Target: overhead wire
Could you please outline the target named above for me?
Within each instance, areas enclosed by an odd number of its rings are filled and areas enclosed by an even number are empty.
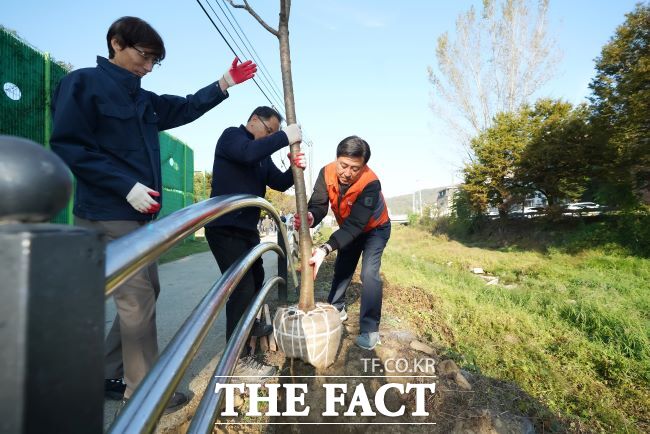
[[[242,44],[250,56],[260,67],[260,78],[264,78],[266,81],[259,80],[270,93],[274,93],[281,102],[283,99],[276,90],[276,86],[261,58],[248,38],[234,15],[224,0],[222,0],[234,22],[248,44],[246,44],[218,1],[214,0]],[[238,57],[238,54],[202,4],[200,0],[196,0],[206,16],[210,21],[226,44],[234,55]],[[246,53],[237,43],[225,24],[221,19],[216,11],[210,4],[209,0],[204,0],[231,39],[233,43],[242,54]],[[278,103],[278,99],[273,102],[254,77],[253,80],[260,91],[271,105],[277,109],[284,106],[283,102]],[[303,143],[307,148],[308,158],[311,164],[313,148],[313,142],[303,134],[304,138]],[[286,169],[287,167],[283,155],[280,155],[281,166]],[[284,110],[280,109],[279,111],[285,119]]]
[[[238,21],[232,12],[230,7],[226,4],[226,0],[220,0],[224,3],[225,9],[220,6],[218,0],[215,0],[222,11],[224,15],[244,46],[247,50],[250,57],[254,59],[256,63],[259,67],[260,75],[264,77],[269,85],[271,90],[278,98],[281,102],[283,99],[279,93],[277,86],[271,77],[260,55],[259,55],[241,27]],[[233,24],[226,14],[226,9],[239,30],[238,32]],[[242,39],[242,35],[246,41],[246,42]],[[255,55],[252,55],[254,51]]]
[[[238,56],[237,52],[234,49],[220,29],[216,24],[208,12],[203,5],[200,0],[196,0],[206,16],[208,18],[224,41],[234,55]],[[258,82],[254,77],[253,80],[260,91],[271,105],[275,107],[275,104],[264,91]]]
[[[212,11],[223,27],[223,28],[231,39],[242,55],[244,55],[244,51],[236,41],[228,29],[225,23],[221,19],[219,15],[214,8],[210,5],[210,1],[206,0],[206,2]],[[214,0],[214,1],[220,9],[227,20],[227,17],[225,13],[218,0]],[[233,30],[237,35],[242,43],[243,45],[243,41],[234,27],[230,21],[229,22]],[[278,104],[278,108],[283,106],[281,98],[280,100],[276,100],[272,105]],[[270,94],[272,90],[266,83],[263,83],[264,86]],[[264,76],[260,75],[257,77],[261,77],[260,81],[261,83]],[[245,56],[238,56],[241,57]]]
[[[214,8],[210,4],[209,0],[206,0],[206,3],[230,38],[233,43],[237,48],[242,55],[244,54],[244,51],[239,45],[228,29],[226,25],[222,20],[219,15]],[[277,101],[272,102],[268,95],[264,92],[263,92],[273,107],[277,106],[279,107],[283,105]],[[268,93],[269,89],[267,84],[260,81],[254,79],[257,86],[261,89],[260,83],[264,85]],[[243,58],[245,56],[239,56],[233,49],[233,53],[239,58]],[[222,32],[219,33],[224,37]],[[218,7],[220,5],[217,3]]]

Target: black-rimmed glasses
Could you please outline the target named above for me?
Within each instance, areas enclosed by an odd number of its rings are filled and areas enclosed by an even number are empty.
[[[258,116],[258,118],[263,125],[268,135],[274,133],[274,130],[267,125],[263,120],[262,118]]]
[[[138,48],[134,46],[130,46],[146,61],[150,61],[151,62],[153,66],[160,66],[161,62],[161,60],[156,56],[145,52]]]

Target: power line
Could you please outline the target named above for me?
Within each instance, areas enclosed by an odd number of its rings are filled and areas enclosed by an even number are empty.
[[[238,55],[214,21],[199,0],[197,2],[203,11],[206,16],[210,21],[213,25],[224,41],[234,55],[239,57]],[[253,80],[259,89],[272,106],[276,106],[275,105],[261,87],[259,83],[253,77]],[[214,8],[213,11],[214,13]]]
[[[209,0],[206,0],[206,2],[223,27],[226,32],[243,56],[245,54],[243,49],[239,45],[228,29],[225,23],[221,19],[219,15],[216,11],[210,4]],[[230,25],[234,32],[245,47],[246,47],[241,37],[226,15],[218,0],[214,0],[214,1],[222,12],[224,16],[228,21]],[[269,90],[273,91],[272,87],[266,84],[268,83],[263,83],[264,87],[269,91]],[[280,107],[283,106],[281,97],[280,99],[275,101]],[[265,79],[264,75],[258,75],[258,78]]]
[[[259,70],[262,76],[266,79],[269,84],[271,89],[278,98],[282,99],[277,91],[277,87],[274,82],[264,64],[261,57],[254,48],[254,47],[246,35],[246,32],[242,29],[237,20],[224,0],[220,1],[224,3],[226,11],[228,9],[228,14],[232,17],[232,21],[226,14],[226,12],[220,4],[219,0],[214,0],[219,8],[220,8],[223,14],[242,44],[246,49],[251,58],[255,59],[256,63],[260,66]],[[237,27],[233,24],[233,20]],[[252,52],[256,53],[254,56]]]
[[[242,50],[240,46],[239,46],[234,38],[231,34],[227,27],[216,12],[214,8],[213,8],[208,0],[206,0],[206,4],[209,6],[212,11],[214,15],[219,21],[222,26],[222,27],[226,32],[239,51],[243,54],[244,54],[244,50]],[[276,105],[278,101],[272,102],[271,102],[269,97],[263,92],[273,107],[274,106]],[[256,79],[255,81],[256,84],[261,91],[260,83]],[[244,56],[239,56],[233,49],[233,53],[238,57],[242,57]],[[269,89],[268,86],[264,83],[263,83],[265,88],[266,87],[268,92]],[[223,38],[223,33],[219,32],[222,36]]]
[[[259,55],[234,16],[226,4],[224,4],[235,22],[253,51],[257,56],[259,63],[255,58],[244,41],[242,39],[237,30],[225,13],[223,8],[219,5],[218,0],[213,0],[215,1],[241,42],[246,48],[249,54],[261,66],[260,71],[261,73],[260,78],[264,77],[271,86],[264,82],[264,86],[272,91],[281,101],[283,100],[274,89],[275,85],[268,72]],[[236,52],[223,33],[210,16],[199,0],[197,2],[207,17],[213,25],[232,52],[237,56]],[[244,54],[244,52],[228,30],[227,27],[216,12],[214,8],[210,5],[209,0],[205,0],[208,6],[221,24],[228,35],[237,48]],[[306,149],[304,151],[308,156],[309,163],[311,164],[313,148],[313,142],[307,138],[303,131],[303,143]],[[253,80],[259,89],[273,107],[275,104],[261,87],[257,80],[254,77]],[[280,154],[281,165],[286,168],[283,156]],[[280,102],[279,106],[285,105]],[[281,112],[284,110],[277,110]],[[282,116],[286,118],[285,114]],[[265,69],[267,74],[264,73]]]
[[[272,89],[276,94],[281,101],[282,99],[278,92],[279,92],[276,85],[262,60],[261,56],[257,52],[244,31],[239,24],[238,21],[234,15],[231,10],[225,2],[227,0],[222,0],[229,14],[241,32],[243,36],[259,61],[258,63],[261,67],[260,70],[267,79],[271,84]],[[249,50],[249,54],[253,57],[253,55]],[[242,40],[242,44],[247,45]],[[232,22],[228,20],[231,25],[232,27]]]
[[[248,54],[255,62],[259,66],[258,70],[259,74],[258,76],[261,80],[265,80],[264,87],[271,92],[275,94],[275,96],[279,98],[274,101],[279,102],[283,100],[280,98],[261,68],[261,60],[255,58],[237,30],[226,14],[218,0],[214,0],[214,3],[216,3],[224,17],[228,22],[233,31],[248,53]],[[244,50],[242,50],[228,30],[226,28],[226,31],[237,47],[244,55]],[[225,27],[225,23],[217,16],[221,24]],[[212,11],[216,14],[216,11],[211,7]],[[280,103],[279,106],[284,106],[284,104]]]
[[[209,0],[206,0],[206,2],[223,27],[226,32],[243,56],[244,55],[244,51],[236,41],[228,29],[225,23],[221,19],[219,15],[216,11],[210,4]],[[241,37],[226,15],[218,0],[214,0],[214,1],[220,9],[225,17],[228,21],[231,27],[242,43],[246,47]],[[275,100],[279,107],[283,107],[282,98]],[[268,84],[261,82],[267,90],[274,91]],[[258,78],[265,79],[264,75],[258,75]],[[257,64],[257,60],[253,59]]]

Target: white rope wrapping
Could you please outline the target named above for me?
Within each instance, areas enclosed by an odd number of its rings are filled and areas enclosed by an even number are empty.
[[[306,313],[295,306],[284,308],[279,308],[274,318],[274,335],[280,349],[290,358],[299,358],[317,368],[324,368],[334,363],[341,337],[342,328],[338,310],[332,305],[324,303],[317,303],[314,309]]]

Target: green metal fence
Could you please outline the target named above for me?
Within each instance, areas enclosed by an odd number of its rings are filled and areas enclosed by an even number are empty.
[[[0,134],[13,135],[27,138],[48,147],[51,130],[50,106],[52,93],[61,79],[68,71],[66,65],[51,59],[47,53],[42,53],[21,39],[12,32],[0,27],[0,85],[3,89],[0,93]],[[193,189],[194,157],[192,149],[176,138],[166,133],[160,133],[161,160],[163,184],[163,207],[159,216],[164,216],[193,203],[194,198]],[[72,202],[54,218],[52,222],[72,224]]]

